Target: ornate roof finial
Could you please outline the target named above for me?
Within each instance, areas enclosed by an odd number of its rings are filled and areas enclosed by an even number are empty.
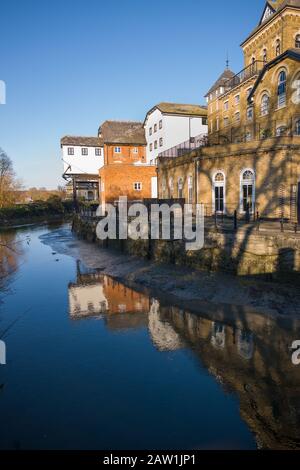
[[[226,63],[226,68],[228,71],[229,67],[229,55],[227,50]]]

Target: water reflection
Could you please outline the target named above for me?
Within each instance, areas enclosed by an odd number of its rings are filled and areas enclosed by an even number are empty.
[[[23,256],[26,244],[30,244],[30,238],[26,237],[21,240],[18,235],[16,231],[2,231],[0,234],[0,290],[2,293],[6,291],[11,280],[14,274],[16,274],[22,261],[22,256]]]
[[[147,328],[153,344],[158,351],[163,352],[189,348],[202,366],[207,369],[223,387],[225,393],[236,393],[239,399],[241,417],[255,435],[258,447],[274,449],[300,449],[300,368],[293,365],[291,361],[291,345],[295,339],[300,338],[300,320],[296,318],[271,317],[266,314],[241,311],[233,317],[232,312],[219,309],[208,314],[198,314],[172,306],[156,299],[152,299],[144,293],[140,293],[100,273],[83,273],[78,265],[76,283],[69,284],[69,310],[72,320],[89,317],[102,317],[107,328],[115,330]]]

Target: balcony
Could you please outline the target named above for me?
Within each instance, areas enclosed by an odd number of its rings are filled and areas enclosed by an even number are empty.
[[[265,64],[263,61],[255,61],[250,65],[245,68],[233,77],[227,81],[224,85],[225,91],[225,93],[238,86],[247,80],[260,73],[262,70]]]
[[[166,150],[167,151],[161,152],[158,156],[158,158],[174,158],[182,156],[189,153],[194,150],[198,149],[198,148],[206,146],[208,142],[207,134],[203,134],[193,137],[192,136],[189,140],[171,148]]]

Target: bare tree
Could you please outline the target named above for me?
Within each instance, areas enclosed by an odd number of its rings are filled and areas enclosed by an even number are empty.
[[[13,164],[11,160],[5,152],[0,148],[0,209],[11,205],[15,203],[17,199],[17,193],[21,188],[21,184],[16,178],[15,173],[13,168]]]

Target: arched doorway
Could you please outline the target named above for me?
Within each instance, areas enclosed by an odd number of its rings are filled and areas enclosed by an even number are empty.
[[[226,209],[226,203],[225,182],[225,175],[222,171],[218,171],[218,172],[214,174],[213,179],[213,211],[219,213],[224,213]]]
[[[249,208],[250,213],[253,213],[255,209],[255,172],[251,169],[244,169],[241,173],[241,179],[240,200],[240,204],[241,212],[246,213]]]

